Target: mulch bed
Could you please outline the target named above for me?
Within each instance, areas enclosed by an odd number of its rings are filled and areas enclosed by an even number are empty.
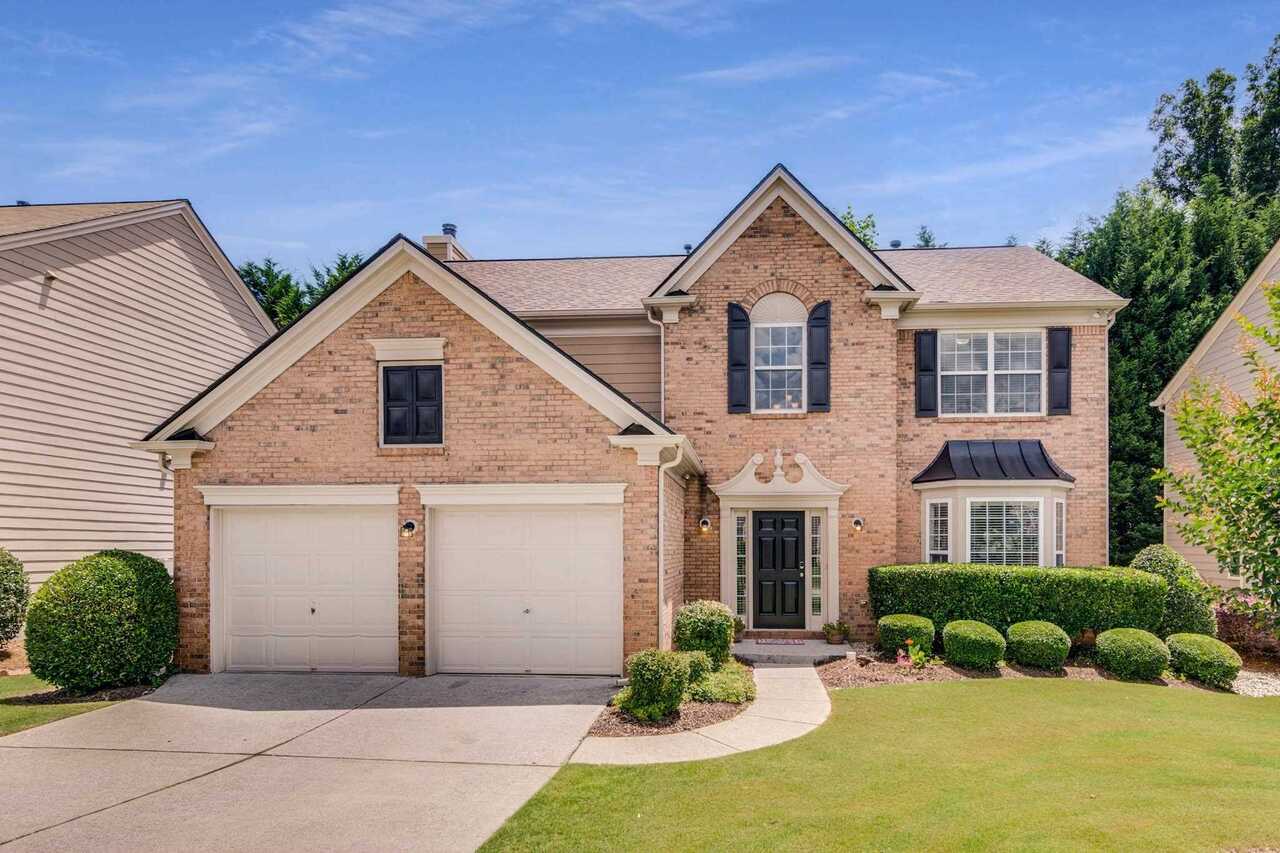
[[[155,687],[143,685],[128,686],[104,689],[88,694],[81,694],[61,689],[0,699],[0,705],[44,705],[126,700],[141,697],[154,691]]]
[[[0,648],[0,675],[16,675],[29,673],[29,665],[22,639],[15,639],[7,643],[4,648]]]
[[[658,722],[646,722],[637,720],[614,706],[607,706],[597,718],[589,732],[589,736],[613,737],[646,736],[669,734],[701,728],[733,718],[748,707],[750,703],[736,704],[723,702],[711,703],[685,702],[675,714]]]

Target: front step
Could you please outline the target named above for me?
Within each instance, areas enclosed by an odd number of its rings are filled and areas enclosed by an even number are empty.
[[[792,639],[792,637],[780,638],[767,638],[746,638],[733,644],[732,653],[735,658],[751,664],[809,664],[814,665],[842,659],[853,653],[853,648],[846,644],[835,645],[829,644],[824,639],[798,638],[802,641],[797,644],[776,645],[766,642],[770,639]],[[758,639],[767,640],[761,644]]]
[[[814,639],[825,640],[825,635],[820,631],[811,631],[799,629],[753,629],[744,631],[744,639]]]

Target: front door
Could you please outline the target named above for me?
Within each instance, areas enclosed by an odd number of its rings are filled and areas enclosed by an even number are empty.
[[[804,512],[760,512],[753,513],[754,521],[753,549],[754,581],[754,628],[801,629],[805,624],[803,604],[804,580]]]

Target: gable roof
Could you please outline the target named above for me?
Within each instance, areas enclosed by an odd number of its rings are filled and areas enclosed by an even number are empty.
[[[995,440],[948,440],[933,461],[912,479],[913,484],[935,483],[962,480],[1020,481],[1035,480],[1074,482],[1075,478],[1055,464],[1040,440],[999,439]]]
[[[1280,280],[1280,240],[1278,240],[1250,276],[1240,290],[1193,350],[1187,359],[1152,402],[1151,406],[1162,407],[1168,404],[1175,393],[1188,379],[1199,363],[1241,312],[1248,301],[1267,279],[1268,275],[1275,271],[1275,280]]]
[[[601,257],[454,261],[445,263],[509,309],[519,314],[548,312],[593,313],[600,312],[643,313],[642,299],[685,258],[684,254],[660,256]]]
[[[652,292],[652,296],[664,296],[676,290],[686,290],[759,216],[774,200],[781,198],[876,287],[883,286],[908,292],[913,289],[881,258],[842,223],[839,218],[797,179],[783,164],[779,163],[743,198],[675,269]]]
[[[231,262],[187,199],[149,201],[0,206],[0,250],[38,244],[172,216],[181,216],[225,278],[240,297],[266,333],[275,334],[276,327],[249,290]]]
[[[164,441],[188,429],[204,435],[242,405],[406,272],[410,272],[541,368],[622,429],[638,424],[652,433],[676,433],[519,318],[506,307],[404,235],[399,233],[356,269],[347,280],[305,311],[294,323],[273,335],[243,360],[145,436],[146,441]]]

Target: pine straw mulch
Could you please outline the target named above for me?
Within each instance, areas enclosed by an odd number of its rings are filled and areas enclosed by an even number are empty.
[[[118,701],[138,698],[153,692],[156,688],[149,685],[133,685],[104,689],[87,694],[77,693],[63,689],[52,690],[0,699],[0,705],[37,705],[66,704],[107,701]]]
[[[735,704],[726,702],[704,703],[684,702],[674,715],[655,722],[640,721],[611,705],[604,708],[588,733],[589,736],[616,737],[663,735],[701,728],[736,717],[752,703]]]

